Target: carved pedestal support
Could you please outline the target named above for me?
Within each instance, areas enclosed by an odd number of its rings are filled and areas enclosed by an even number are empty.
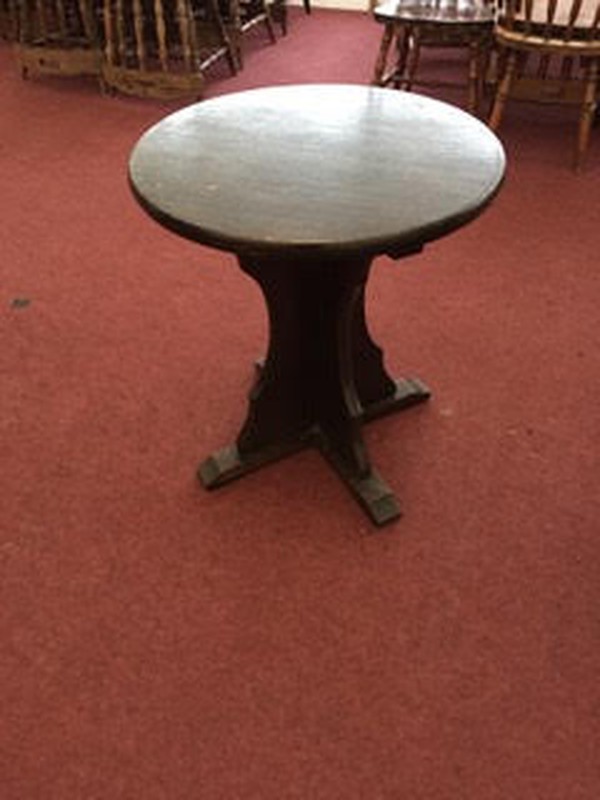
[[[270,338],[267,356],[250,394],[248,414],[235,444],[213,454],[199,467],[199,477],[206,488],[216,488],[261,466],[307,446],[317,446],[376,524],[381,525],[398,517],[400,512],[394,495],[371,465],[361,433],[361,424],[365,421],[427,400],[429,390],[417,380],[393,381],[384,368],[382,351],[371,338],[365,320],[365,288],[371,261],[371,256],[311,255],[283,259],[274,256],[246,257],[240,260],[241,268],[258,282],[265,296],[269,315]]]

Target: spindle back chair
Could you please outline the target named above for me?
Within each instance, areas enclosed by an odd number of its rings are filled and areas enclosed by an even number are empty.
[[[205,80],[203,72],[219,58],[226,58],[233,73],[236,69],[233,49],[215,0],[181,0],[103,0],[104,53],[102,76],[105,89],[140,96],[162,97],[201,96]]]
[[[600,0],[504,0],[499,10],[494,33],[501,57],[500,77],[489,121],[490,127],[495,130],[499,127],[508,98],[547,103],[576,105],[580,107],[578,136],[574,157],[575,169],[580,166],[588,145],[591,127],[597,104],[600,66]]]
[[[17,33],[16,6],[15,0],[0,0],[0,38],[11,41],[15,40]]]

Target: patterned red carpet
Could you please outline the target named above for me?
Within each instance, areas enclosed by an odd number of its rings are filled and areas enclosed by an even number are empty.
[[[88,81],[20,80],[7,44],[0,46],[0,145],[2,242],[0,264],[0,452],[2,460],[0,618],[0,797],[4,800],[595,800],[600,794],[598,758],[600,655],[598,565],[600,534],[599,462],[600,132],[596,128],[585,171],[575,176],[568,166],[576,122],[562,112],[512,106],[501,133],[510,159],[507,182],[496,202],[477,222],[400,264],[382,257],[373,270],[368,304],[373,334],[385,345],[390,370],[419,374],[435,392],[430,404],[371,424],[365,432],[372,458],[400,496],[406,516],[378,534],[319,455],[308,451],[209,495],[194,480],[201,457],[232,439],[244,414],[253,360],[263,352],[267,332],[262,299],[232,258],[175,238],[145,217],[130,195],[126,179],[127,156],[140,133],[178,104],[105,97]],[[288,39],[272,47],[256,37],[249,43],[245,69],[236,79],[214,76],[209,95],[278,82],[369,82],[381,29],[364,14],[316,11],[311,17],[293,13]],[[461,90],[444,96],[461,103]]]

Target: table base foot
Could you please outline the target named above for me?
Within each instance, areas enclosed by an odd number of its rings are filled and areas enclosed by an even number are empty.
[[[235,445],[228,446],[212,454],[198,468],[198,478],[205,488],[211,490],[216,489],[240,478],[268,464],[272,463],[296,452],[311,444],[315,444],[368,515],[375,525],[381,526],[400,517],[401,513],[395,496],[376,470],[371,469],[366,476],[355,475],[347,466],[345,460],[324,444],[317,433],[305,441],[284,446],[266,448],[256,453],[242,456]]]
[[[198,469],[198,478],[205,488],[211,490],[221,487],[267,465],[310,446],[317,447],[376,526],[382,526],[399,518],[401,514],[395,495],[376,470],[370,467],[366,474],[358,473],[328,439],[316,425],[292,441],[278,443],[247,452],[241,452],[235,444],[217,451],[202,462]],[[395,392],[365,408],[361,413],[360,422],[366,422],[426,401],[430,396],[430,390],[418,378],[405,378],[395,381]]]
[[[290,443],[273,445],[248,453],[241,454],[236,445],[227,446],[213,453],[200,464],[197,473],[199,480],[205,488],[211,490],[221,487],[269,464],[300,451],[308,445],[309,440],[301,439]]]
[[[397,519],[402,515],[394,493],[381,477],[377,471],[371,468],[367,474],[363,476],[357,475],[348,469],[346,461],[326,446],[321,445],[319,448],[326,459],[375,525],[382,526]]]
[[[384,398],[376,402],[372,403],[363,410],[361,417],[361,422],[367,422],[426,401],[430,398],[431,392],[427,386],[417,378],[403,378],[395,381],[395,392]]]

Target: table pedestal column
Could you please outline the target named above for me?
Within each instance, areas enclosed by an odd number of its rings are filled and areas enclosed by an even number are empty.
[[[400,513],[394,494],[371,465],[360,430],[362,422],[422,402],[429,397],[429,390],[417,379],[392,380],[384,368],[382,352],[369,335],[365,320],[365,287],[372,256],[310,255],[300,256],[247,256],[240,259],[240,267],[259,283],[265,297],[269,314],[270,338],[267,356],[250,394],[248,414],[235,444],[216,452],[201,464],[198,475],[206,488],[215,488],[306,446],[317,446],[376,524],[380,525],[398,517]]]

